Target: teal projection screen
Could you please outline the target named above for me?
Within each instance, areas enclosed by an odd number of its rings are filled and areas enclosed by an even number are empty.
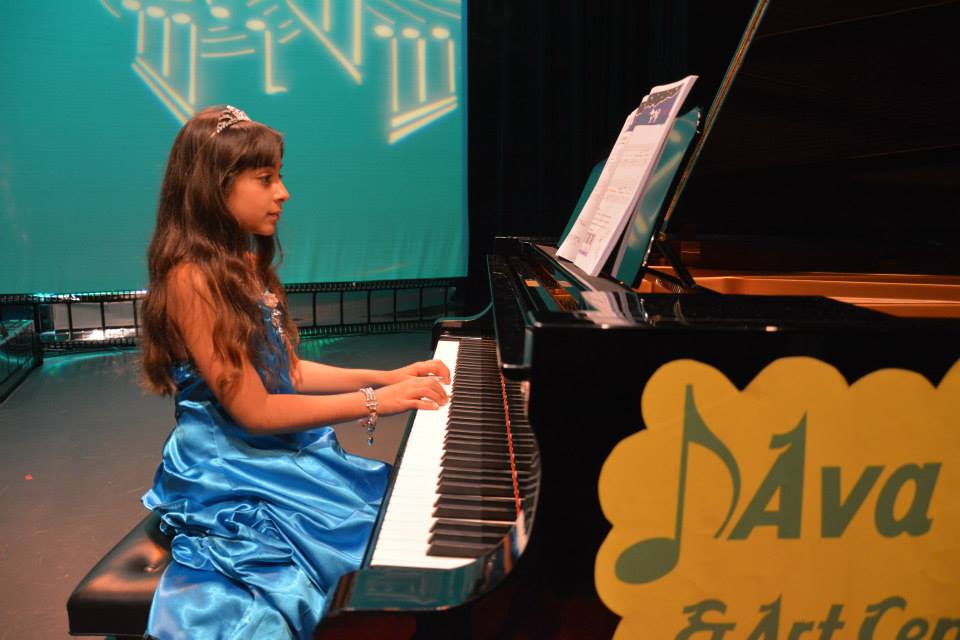
[[[280,273],[283,282],[353,281],[464,276],[467,258],[466,163],[465,0],[34,0],[5,4],[0,11],[0,66],[4,94],[0,106],[0,293],[71,292],[144,288],[146,283],[145,250],[153,227],[157,193],[170,143],[188,116],[209,104],[233,104],[285,134],[284,180],[291,194],[278,230],[286,254]]]

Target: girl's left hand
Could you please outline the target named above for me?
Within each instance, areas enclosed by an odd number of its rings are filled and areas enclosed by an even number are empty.
[[[427,360],[413,363],[392,371],[400,381],[406,377],[413,377],[436,376],[441,383],[450,383],[450,373],[448,368],[441,360]]]

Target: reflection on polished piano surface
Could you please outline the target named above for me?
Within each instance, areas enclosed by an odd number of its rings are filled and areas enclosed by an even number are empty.
[[[618,620],[599,600],[594,585],[594,558],[609,527],[596,496],[600,468],[618,442],[643,427],[640,398],[646,380],[664,363],[690,358],[715,366],[741,389],[770,362],[788,356],[811,356],[827,362],[851,382],[874,370],[893,367],[917,371],[935,385],[960,358],[960,232],[957,222],[960,140],[954,113],[941,99],[958,97],[951,30],[960,17],[960,2],[762,2],[739,7],[737,37],[722,54],[691,53],[688,72],[702,75],[688,104],[711,107],[666,208],[660,258],[630,282],[590,276],[555,256],[555,245],[526,238],[499,238],[488,262],[492,308],[473,319],[445,321],[437,327],[437,355],[456,371],[450,411],[415,415],[398,458],[394,481],[364,566],[339,584],[320,634],[385,619],[397,636],[502,637],[610,637]],[[766,11],[758,29],[738,43],[745,24]],[[691,40],[710,23],[691,19]]]

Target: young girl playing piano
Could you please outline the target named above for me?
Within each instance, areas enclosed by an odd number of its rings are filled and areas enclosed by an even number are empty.
[[[165,445],[153,488],[143,496],[143,503],[161,516],[163,531],[171,537],[173,561],[162,576],[152,606],[147,633],[156,638],[310,638],[324,610],[325,596],[339,576],[359,566],[387,483],[388,465],[343,452],[329,423],[364,418],[371,431],[377,416],[413,409],[434,409],[448,400],[438,380],[449,380],[449,370],[439,361],[418,362],[392,371],[342,369],[297,359],[298,336],[273,264],[277,248],[276,227],[288,195],[280,176],[283,141],[277,132],[230,106],[203,110],[185,124],[173,143],[160,194],[156,226],[148,252],[149,290],[143,304],[143,369],[147,386],[157,392],[176,396],[176,425]]]

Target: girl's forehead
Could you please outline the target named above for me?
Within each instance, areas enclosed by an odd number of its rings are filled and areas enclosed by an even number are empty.
[[[250,170],[258,171],[265,170],[274,170],[279,171],[282,167],[282,163],[278,162],[274,164],[265,164],[256,166],[251,168]]]

